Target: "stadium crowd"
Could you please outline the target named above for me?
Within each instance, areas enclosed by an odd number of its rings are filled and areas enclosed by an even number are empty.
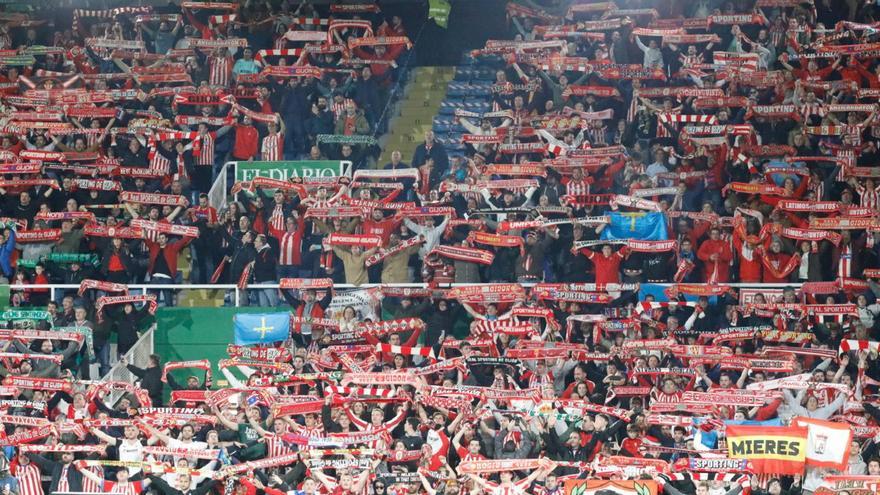
[[[375,147],[402,58],[411,47],[401,17],[385,16],[375,4],[312,6],[307,2],[173,2],[162,8],[76,9],[68,20],[46,11],[0,13],[0,90],[3,94],[0,272],[13,285],[11,309],[2,313],[0,490],[5,494],[86,493],[389,494],[562,494],[567,479],[653,480],[669,495],[850,493],[880,475],[877,394],[880,255],[878,209],[878,27],[874,3],[782,0],[631,2],[509,2],[510,39],[490,40],[470,57],[496,70],[490,112],[456,111],[468,152],[451,155],[429,130],[408,164],[398,151],[377,169]],[[227,360],[166,362],[156,355],[141,369],[124,358],[159,305],[174,305],[174,291],[129,295],[127,283],[181,283],[180,256],[191,262],[189,283],[232,282],[247,291],[246,304],[290,308],[289,333],[273,345],[229,345]],[[353,174],[330,181],[281,181],[259,177],[232,185],[230,203],[219,213],[208,201],[208,191],[225,160],[350,159]],[[844,433],[822,439],[822,462],[777,451],[785,466],[734,453],[743,425],[791,432],[803,417]],[[117,359],[138,377],[137,383],[90,381],[90,363],[97,362],[102,377]],[[48,283],[80,284],[51,300]],[[219,369],[227,386],[215,387],[213,370]],[[280,289],[247,286],[280,282]]]

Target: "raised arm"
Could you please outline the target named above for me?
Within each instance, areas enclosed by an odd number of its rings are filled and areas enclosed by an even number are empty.
[[[145,429],[155,438],[159,439],[162,443],[166,445],[172,441],[172,437],[162,432],[150,425],[144,422],[141,422]]]
[[[75,468],[84,476],[99,486],[103,487],[104,479],[100,477],[88,469],[86,469],[85,461],[78,461],[74,463]]]
[[[239,425],[225,417],[219,410],[216,406],[213,409],[214,414],[223,425],[227,428],[231,430],[237,430]]]
[[[102,441],[110,445],[116,445],[120,440],[96,428],[91,428],[90,432]]]

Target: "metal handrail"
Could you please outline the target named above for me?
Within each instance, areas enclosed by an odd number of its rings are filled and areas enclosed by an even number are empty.
[[[239,288],[236,284],[129,284],[128,288],[132,291],[139,291],[144,294],[151,290],[223,290],[234,291],[234,300],[236,308],[241,305],[242,292],[247,290],[280,289],[280,284],[276,283],[264,284],[252,284],[244,289]],[[50,300],[56,300],[56,291],[80,289],[78,284],[11,284],[10,289],[14,291],[21,291],[37,289],[50,289]],[[358,286],[350,284],[334,284],[333,288],[338,290],[353,289],[366,289],[378,287],[426,288],[426,283],[396,283],[394,284],[366,284]],[[725,285],[736,288],[752,288],[769,289],[800,288],[802,283],[730,283]],[[438,289],[458,287],[497,285],[482,283],[450,283],[437,285]],[[677,285],[672,283],[660,283],[651,285],[667,287]],[[520,283],[520,285],[527,288],[535,286],[534,282]]]

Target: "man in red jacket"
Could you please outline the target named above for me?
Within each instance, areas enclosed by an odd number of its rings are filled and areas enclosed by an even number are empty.
[[[144,240],[149,250],[149,263],[148,270],[149,282],[153,284],[174,284],[178,273],[177,263],[179,252],[192,241],[192,237],[184,237],[169,244],[167,234],[159,233],[156,243],[148,238]],[[173,306],[172,293],[170,289],[158,290],[157,304],[161,298],[166,306]]]
[[[702,243],[697,253],[697,257],[704,262],[704,281],[708,283],[723,283],[729,281],[729,269],[732,258],[732,254],[729,242],[721,239],[720,231],[717,227],[713,227],[710,231],[710,237]]]

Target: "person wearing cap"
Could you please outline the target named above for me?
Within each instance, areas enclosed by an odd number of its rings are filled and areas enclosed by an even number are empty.
[[[5,453],[0,452],[0,494],[5,495],[20,495],[21,491],[19,485],[19,480],[10,473],[10,463]]]

